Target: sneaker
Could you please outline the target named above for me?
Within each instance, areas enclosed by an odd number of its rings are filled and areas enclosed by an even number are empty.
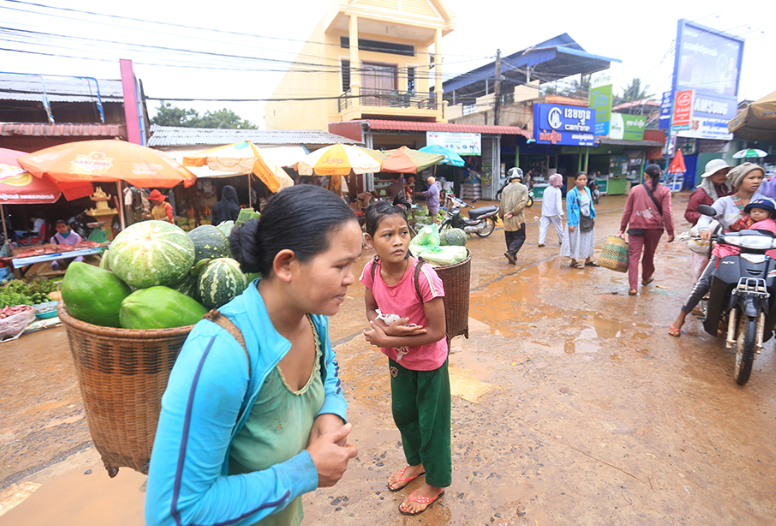
[[[515,265],[516,265],[516,260],[515,256],[508,252],[505,252],[504,255],[509,261],[510,264]]]

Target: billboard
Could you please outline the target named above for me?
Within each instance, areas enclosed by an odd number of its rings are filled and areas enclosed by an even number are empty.
[[[595,127],[594,134],[597,136],[605,136],[609,135],[610,122],[613,103],[613,90],[611,69],[591,75],[591,85],[589,97],[589,107],[595,110]]]
[[[445,147],[460,155],[477,156],[481,155],[481,133],[475,133],[441,132],[433,131],[426,131],[426,145],[440,145]]]
[[[643,140],[644,131],[646,124],[647,116],[612,113],[611,118],[611,125],[609,137],[611,139],[639,141]]]
[[[541,103],[536,103],[534,107],[534,126],[533,130],[534,138],[540,144],[554,144],[581,146],[595,146],[595,138],[594,134],[596,122],[594,109],[581,107]]]
[[[677,123],[677,114],[674,112],[674,124],[682,130],[678,135],[715,139],[719,139],[718,124],[735,118],[744,44],[744,39],[721,32],[681,18],[678,23],[676,48],[672,90],[676,95],[675,112],[680,93],[691,91],[691,109],[689,115],[683,113],[681,123]],[[692,131],[694,135],[685,135]]]

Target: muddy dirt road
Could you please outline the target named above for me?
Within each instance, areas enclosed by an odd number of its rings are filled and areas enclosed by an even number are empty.
[[[359,448],[359,454],[338,486],[305,496],[305,525],[424,524],[465,525],[706,525],[711,524],[772,525],[776,516],[776,369],[773,341],[756,361],[750,382],[742,389],[731,380],[734,356],[721,342],[705,334],[696,319],[690,317],[680,340],[665,333],[689,288],[690,253],[685,244],[659,245],[655,283],[629,298],[626,276],[600,268],[570,269],[551,231],[546,248],[537,247],[538,224],[529,224],[527,241],[514,267],[506,264],[502,229],[487,239],[473,239],[468,245],[474,255],[469,338],[453,341],[450,368],[453,396],[453,483],[439,503],[418,518],[403,518],[396,509],[406,493],[422,483],[418,480],[396,494],[386,489],[387,476],[404,466],[399,434],[391,419],[387,360],[363,341],[363,288],[355,285],[331,325],[354,429],[350,438]],[[0,348],[0,512],[19,502],[0,518],[0,526],[35,524],[142,524],[143,476],[123,469],[117,478],[109,481],[90,442],[63,328],[26,336]],[[624,198],[604,198],[595,224],[598,252],[608,234],[616,233]],[[674,209],[684,211],[687,195],[679,195]],[[526,215],[530,222],[541,212],[537,206]],[[683,220],[677,222],[677,232],[689,229]],[[361,267],[373,254],[364,252]]]

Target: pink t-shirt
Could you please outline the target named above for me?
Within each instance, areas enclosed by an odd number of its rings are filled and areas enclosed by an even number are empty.
[[[717,244],[711,252],[719,258],[726,257],[732,255],[736,255],[740,253],[740,249],[734,246]],[[756,230],[762,230],[769,231],[776,234],[776,220],[769,218],[753,224],[747,229]],[[773,249],[766,252],[766,255],[773,259],[776,259],[776,249]]]
[[[417,258],[413,263],[398,284],[389,287],[381,278],[379,262],[374,274],[374,284],[372,277],[372,266],[376,264],[373,259],[365,267],[360,279],[361,283],[371,290],[380,310],[383,315],[395,314],[403,318],[408,318],[409,322],[425,327],[429,326],[424,309],[424,303],[440,297],[444,297],[443,283],[433,268],[429,264],[424,264],[418,277],[420,291],[424,301],[422,304],[415,289],[414,278]],[[421,371],[435,370],[443,364],[447,357],[448,351],[446,338],[444,337],[437,342],[417,347],[406,348],[407,354],[397,361],[397,348],[380,348],[384,354],[407,369]]]

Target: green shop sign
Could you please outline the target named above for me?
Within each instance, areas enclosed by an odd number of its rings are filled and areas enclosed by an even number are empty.
[[[611,123],[609,135],[609,139],[643,141],[644,130],[646,123],[647,116],[611,113]]]

